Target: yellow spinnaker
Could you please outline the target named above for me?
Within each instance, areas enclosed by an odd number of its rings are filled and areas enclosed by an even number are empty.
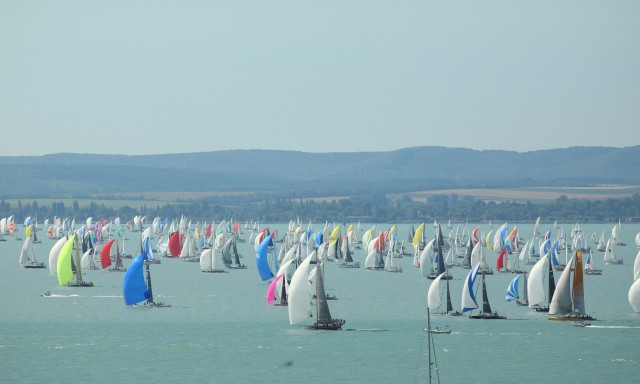
[[[413,239],[413,244],[414,248],[417,248],[422,238],[422,234],[424,229],[424,223],[422,223],[417,229],[415,232]]]
[[[337,225],[332,232],[329,240],[329,244],[333,243],[333,242],[337,241],[339,232],[341,227],[341,225]]]
[[[75,235],[73,235],[64,245],[61,250],[58,257],[57,264],[57,273],[60,286],[61,285],[65,285],[73,279],[73,274],[71,262],[72,252]]]
[[[493,232],[493,230],[491,230],[488,234],[486,238],[486,242],[485,243],[487,247],[489,250],[493,250],[491,239],[491,236]]]
[[[32,231],[33,224],[29,225],[26,229],[26,238],[29,238],[30,237],[31,229]]]

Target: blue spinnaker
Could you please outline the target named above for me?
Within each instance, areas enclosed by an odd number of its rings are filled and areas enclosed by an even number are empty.
[[[519,298],[518,287],[519,278],[523,275],[519,274],[511,281],[506,294],[506,301],[508,301],[515,300]]]
[[[556,256],[556,249],[559,243],[560,239],[558,239],[553,246],[552,249],[551,256],[552,254],[552,262],[554,266],[558,266],[559,264],[559,263]]]
[[[123,294],[126,305],[133,305],[148,299],[150,295],[146,285],[143,272],[144,258],[145,254],[144,253],[137,256],[135,260],[131,263],[126,272],[123,284]]]
[[[263,239],[256,252],[256,262],[258,271],[262,280],[265,281],[275,277],[269,266],[267,257],[268,247],[272,238],[272,234]]]

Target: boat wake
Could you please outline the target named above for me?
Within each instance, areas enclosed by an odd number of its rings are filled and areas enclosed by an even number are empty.
[[[79,297],[81,296],[76,294],[68,295],[53,294],[49,294],[47,295],[45,294],[40,296],[47,298],[64,297]]]
[[[612,326],[594,325],[589,325],[588,328],[598,328],[617,329],[640,329],[640,326]]]
[[[385,329],[361,329],[351,328],[342,329],[345,331],[354,331],[371,332],[385,332],[389,330]]]

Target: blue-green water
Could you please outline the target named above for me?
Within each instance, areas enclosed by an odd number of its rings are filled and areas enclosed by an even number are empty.
[[[326,263],[326,290],[340,299],[329,303],[333,316],[346,319],[345,331],[313,331],[289,325],[287,308],[266,304],[267,283],[259,280],[252,244],[238,243],[248,269],[222,274],[201,274],[198,264],[169,259],[151,267],[155,299],[172,304],[170,308],[125,307],[122,295],[123,272],[85,271],[85,278],[97,286],[90,288],[59,287],[48,269],[24,269],[17,264],[22,241],[0,242],[0,382],[14,383],[29,382],[151,382],[155,383],[196,382],[350,382],[377,383],[426,381],[426,292],[430,283],[412,265],[412,256],[394,260],[405,270],[401,273],[338,268],[337,263]],[[588,328],[573,327],[570,323],[547,321],[547,315],[504,301],[506,289],[514,275],[497,273],[486,278],[491,304],[496,311],[506,314],[507,320],[472,320],[465,317],[432,316],[432,326],[450,325],[453,334],[434,335],[441,380],[445,382],[635,382],[640,371],[640,315],[633,313],[626,296],[632,281],[633,261],[638,251],[633,241],[640,225],[625,225],[620,237],[629,245],[616,247],[616,257],[624,259],[624,265],[604,265],[600,251],[595,253],[597,267],[604,269],[603,276],[584,276],[587,312],[598,319]],[[469,270],[454,268],[451,284],[453,306],[459,307],[463,280]],[[37,259],[46,262],[54,241],[46,239],[35,245]],[[611,225],[582,225],[587,234],[611,231]],[[517,225],[524,241],[531,235],[532,225]],[[133,250],[138,234],[128,233],[127,249]],[[409,225],[399,225],[398,238],[406,239]],[[354,257],[363,264],[366,254],[359,248]],[[495,266],[496,255],[487,251],[489,266]],[[267,225],[284,233],[285,225]],[[387,229],[392,225],[378,224],[377,229]],[[428,225],[427,234],[432,237],[434,230]],[[49,290],[52,297],[39,296]]]

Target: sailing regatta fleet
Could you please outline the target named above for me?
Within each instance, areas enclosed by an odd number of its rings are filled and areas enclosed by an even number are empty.
[[[425,224],[411,225],[407,237],[401,238],[395,225],[383,230],[374,225],[365,231],[359,223],[345,224],[303,225],[300,219],[290,221],[284,233],[261,227],[257,221],[247,221],[244,225],[234,220],[194,224],[185,217],[174,220],[156,218],[147,226],[145,216],[136,216],[126,223],[117,218],[98,221],[88,218],[80,224],[68,219],[45,220],[40,228],[35,217],[24,220],[24,242],[18,261],[24,268],[46,268],[45,262],[37,259],[33,244],[39,244],[37,231],[45,231],[51,242],[48,263],[50,274],[57,276],[59,286],[90,287],[94,284],[83,278],[81,271],[91,269],[124,273],[123,296],[127,305],[167,306],[153,301],[149,265],[170,259],[199,263],[199,271],[212,273],[248,269],[240,260],[237,244],[247,242],[255,249],[257,277],[265,283],[267,302],[288,307],[290,325],[301,323],[308,329],[340,330],[346,320],[332,317],[328,301],[338,298],[325,293],[325,264],[332,263],[359,271],[404,272],[395,259],[409,256],[418,274],[432,281],[428,296],[430,310],[438,311],[441,301],[440,296],[446,294],[446,308],[438,315],[467,315],[472,319],[503,319],[507,317],[491,310],[487,288],[494,270],[487,259],[495,257],[495,272],[516,274],[506,289],[506,299],[548,314],[549,320],[594,320],[585,310],[584,275],[603,275],[597,263],[599,252],[603,265],[619,265],[624,262],[616,256],[615,247],[626,246],[620,239],[621,223],[614,224],[607,242],[604,232],[591,234],[591,242],[578,223],[567,233],[555,222],[553,228],[543,233],[539,217],[531,234],[522,234],[516,226],[509,228],[507,222],[494,230],[490,224],[469,229],[468,223],[453,225],[449,222],[444,230],[440,224],[434,223],[435,235],[430,239],[425,232]],[[457,311],[451,299],[450,288],[453,268],[469,269],[467,276],[462,283],[462,297]],[[638,251],[628,298],[635,313],[640,311],[640,255]],[[0,240],[21,240],[13,217],[0,219]],[[133,257],[125,252],[125,236],[132,237],[138,246]],[[126,258],[133,259],[127,268],[122,261]],[[636,247],[640,247],[640,232],[635,238]],[[556,282],[554,271],[561,274]]]

